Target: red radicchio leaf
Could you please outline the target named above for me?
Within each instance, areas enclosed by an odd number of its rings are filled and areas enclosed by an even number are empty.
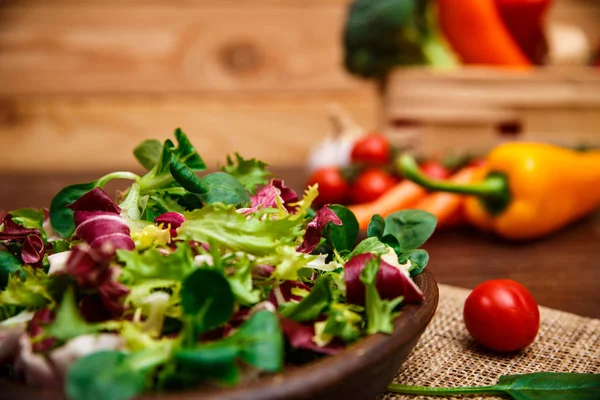
[[[44,255],[45,249],[44,243],[42,239],[39,235],[30,235],[24,240],[23,245],[21,251],[21,257],[24,263],[27,264],[34,265],[39,264],[42,260]]]
[[[154,219],[155,224],[164,224],[164,226],[170,225],[170,231],[171,237],[177,237],[177,229],[185,222],[185,218],[182,214],[175,212],[168,212],[162,214]]]
[[[55,320],[55,314],[47,307],[45,307],[36,311],[27,326],[27,332],[31,338],[35,338],[44,332],[45,326]],[[31,344],[34,352],[44,352],[52,348],[56,342],[55,338],[51,337]]]
[[[66,265],[66,271],[77,279],[78,285],[83,288],[96,288],[105,309],[105,311],[99,309],[95,312],[101,316],[103,312],[107,312],[112,317],[118,317],[123,313],[124,309],[122,302],[122,298],[129,293],[128,289],[124,286],[116,281],[116,269],[110,267],[110,262],[112,255],[84,244],[80,244],[74,247]],[[81,308],[85,318],[95,319],[102,317],[95,316],[93,311],[89,309],[87,302],[93,302],[89,298]]]
[[[424,296],[422,292],[416,285],[409,276],[399,269],[381,260],[380,265],[375,284],[380,296],[384,299],[392,299],[403,295],[405,303],[418,302],[423,300]],[[365,287],[360,278],[361,272],[364,268],[367,262],[376,257],[374,254],[368,253],[355,256],[344,265],[344,277],[346,285],[346,298],[348,303],[364,305],[365,301]]]
[[[76,211],[74,218],[77,227],[75,233],[93,248],[104,248],[107,253],[114,255],[116,249],[134,250],[135,245],[130,236],[130,230],[124,219],[120,215],[109,212],[101,211]]]
[[[73,248],[66,264],[66,269],[67,273],[73,276],[77,279],[79,286],[85,288],[95,287],[99,286],[102,281],[106,279],[106,272],[109,270],[111,257],[85,244],[79,244]]]
[[[250,197],[251,205],[247,212],[257,211],[260,208],[270,207],[277,208],[277,198],[279,198],[284,207],[290,212],[294,212],[295,208],[290,206],[289,204],[297,202],[299,199],[298,195],[290,188],[286,186],[282,180],[278,179],[272,179],[269,184],[263,187],[253,196]]]
[[[91,293],[83,296],[79,304],[79,310],[82,316],[87,322],[94,323],[107,321],[111,318],[111,314],[108,309],[104,305],[103,298],[97,293]]]
[[[81,196],[78,200],[67,206],[67,207],[74,211],[103,211],[115,214],[120,214],[121,210],[105,191],[100,188],[95,188]]]
[[[122,315],[125,309],[122,301],[129,292],[128,288],[117,281],[113,269],[110,277],[103,282],[98,288],[103,303],[110,315],[114,318]]]
[[[319,353],[331,355],[338,353],[345,348],[344,343],[334,339],[324,347],[318,346],[313,340],[315,333],[314,325],[305,325],[286,318],[280,317],[279,319],[281,327],[285,336],[289,343],[294,348],[307,349]]]
[[[308,223],[302,244],[297,248],[297,252],[310,253],[317,247],[321,240],[322,236],[322,232],[329,221],[336,225],[342,225],[342,221],[340,219],[331,209],[326,206],[322,206],[317,212],[314,218]]]
[[[292,288],[297,288],[306,290],[310,292],[311,288],[305,284],[301,282],[297,281],[284,281],[279,287],[272,289],[267,300],[271,303],[276,307],[280,304],[278,296],[274,292],[278,290],[281,296],[285,302],[296,301],[300,301],[304,297],[293,295],[292,292]]]
[[[279,190],[279,195],[283,202],[284,207],[290,212],[295,212],[295,208],[289,206],[289,204],[294,203],[299,201],[299,198],[295,191],[288,187],[284,184],[283,180],[277,179],[272,179],[270,184]]]
[[[24,240],[27,236],[32,235],[40,235],[40,231],[38,229],[30,228],[26,228],[14,222],[12,219],[13,218],[11,214],[5,214],[3,218],[0,221],[0,225],[3,225],[3,229],[0,233],[0,240],[17,241]]]

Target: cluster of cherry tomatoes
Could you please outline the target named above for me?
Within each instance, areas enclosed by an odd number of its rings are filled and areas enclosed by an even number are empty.
[[[339,204],[358,204],[371,202],[379,197],[402,180],[394,164],[395,155],[397,151],[386,137],[377,133],[372,133],[357,140],[353,145],[350,156],[350,165],[342,168],[334,166],[318,168],[309,178],[307,184],[311,185],[318,184],[319,191],[318,204],[324,204],[332,203]],[[432,178],[445,179],[451,175],[451,171],[438,161],[431,160],[421,163],[421,169]]]

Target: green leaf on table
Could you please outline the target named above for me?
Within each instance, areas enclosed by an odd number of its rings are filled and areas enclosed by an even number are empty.
[[[382,241],[392,247],[399,254],[419,247],[425,243],[433,233],[437,224],[437,219],[433,214],[420,210],[412,209],[399,211],[392,214],[385,218],[385,227],[383,232]]]
[[[237,153],[235,153],[235,161],[229,155],[227,158],[227,163],[221,170],[235,177],[244,187],[247,191],[253,194],[256,193],[256,189],[260,186],[268,183],[267,177],[271,175],[266,169],[267,165],[265,162],[254,159],[245,159]]]
[[[385,228],[385,221],[381,215],[375,213],[372,217],[367,229],[367,237],[375,237],[381,239],[383,236]]]
[[[193,240],[206,243],[210,242],[234,251],[241,251],[258,256],[272,255],[281,247],[287,245],[297,245],[297,240],[303,235],[303,220],[291,217],[261,220],[255,216],[248,217],[237,212],[235,206],[215,203],[207,205],[201,209],[185,214],[186,220],[178,230],[178,239]]]
[[[177,350],[174,354],[175,359],[182,364],[185,368],[200,372],[199,375],[215,378],[224,383],[235,384],[238,378],[238,372],[235,362],[238,358],[251,365],[263,371],[274,372],[280,371],[283,365],[284,341],[277,316],[272,312],[263,310],[255,313],[231,336],[212,343],[198,345],[194,348]]]
[[[399,264],[406,264],[407,260],[411,262],[411,265],[409,269],[409,272],[412,277],[419,275],[426,267],[428,263],[429,259],[429,255],[426,250],[420,249],[413,249],[400,254],[398,257]]]
[[[135,249],[130,251],[121,249],[117,250],[117,259],[126,265],[118,279],[123,283],[130,284],[150,279],[158,279],[179,281],[183,281],[192,271],[196,269],[191,249],[187,243],[182,242],[178,242],[174,251],[167,255],[163,255],[157,248],[151,248],[141,252]]]
[[[511,396],[516,400],[559,400],[566,399],[573,400],[596,399],[600,399],[600,375],[596,374],[552,373],[535,373],[521,375],[501,376],[497,384],[491,387],[496,390],[500,390]]]
[[[395,384],[388,385],[387,390],[395,393],[416,395],[433,396],[484,395],[492,396],[505,395],[515,400],[591,400],[600,398],[600,374],[539,372],[527,374],[500,376],[497,384],[490,386],[456,387],[451,388],[414,386]]]
[[[163,147],[160,141],[154,139],[150,139],[144,141],[134,148],[133,153],[135,157],[138,161],[145,169],[150,170],[158,163],[160,158]]]
[[[402,301],[404,297],[399,297],[392,300],[383,300],[380,296],[376,288],[375,284],[380,265],[380,259],[377,257],[367,262],[361,273],[360,279],[365,286],[366,293],[365,306],[367,320],[366,333],[369,335],[380,332],[390,334],[393,332],[393,320],[397,314],[395,310]]]
[[[181,298],[181,303],[184,314],[190,317],[193,325],[195,336],[210,329],[218,326],[228,321],[234,310],[235,299],[230,286],[225,276],[219,271],[213,269],[199,268],[186,277],[183,283],[180,294]]]
[[[45,333],[45,337],[54,337],[60,341],[65,342],[78,336],[100,331],[97,326],[87,323],[80,314],[76,301],[73,289],[74,288],[70,287],[65,293],[57,310],[55,320],[49,324]]]
[[[359,224],[354,214],[347,208],[341,205],[334,204],[329,206],[329,207],[338,217],[342,222],[340,226],[329,222],[324,230],[323,235],[331,246],[339,253],[352,250],[358,236],[359,228]]]
[[[14,274],[21,268],[22,262],[16,257],[13,254],[6,251],[0,251],[0,290],[4,290],[6,287],[10,276]]]
[[[328,307],[332,300],[332,294],[329,277],[325,275],[318,280],[313,287],[310,293],[299,302],[292,302],[284,303],[279,306],[279,311],[282,316],[299,322],[308,321],[315,321],[324,310]]]

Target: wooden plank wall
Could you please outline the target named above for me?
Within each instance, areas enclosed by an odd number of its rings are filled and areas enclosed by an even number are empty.
[[[341,35],[349,0],[0,0],[0,171],[78,171],[135,167],[130,151],[138,142],[149,137],[166,138],[176,126],[187,131],[209,164],[222,162],[224,154],[236,151],[282,166],[303,163],[312,144],[332,130],[326,113],[328,104],[339,103],[349,110],[360,124],[368,128],[376,126],[379,120],[379,100],[372,85],[349,76],[342,68]],[[590,0],[555,0],[560,3],[575,1],[577,5],[562,15],[584,15],[592,6]],[[586,29],[594,29],[594,23],[584,22]]]
[[[238,151],[246,156],[259,157],[277,166],[303,163],[312,144],[331,131],[326,109],[329,103],[342,103],[364,126],[374,126],[377,102],[371,85],[348,76],[341,66],[342,51],[340,37],[346,10],[346,1],[291,0],[195,1],[45,0],[4,2],[0,12],[0,169],[16,171],[46,169],[61,171],[89,169],[128,168],[135,164],[130,151],[138,142],[148,137],[164,138],[170,136],[174,128],[181,127],[191,136],[208,163],[222,162],[226,153]]]

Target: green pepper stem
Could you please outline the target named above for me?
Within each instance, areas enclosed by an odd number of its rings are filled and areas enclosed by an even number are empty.
[[[433,179],[426,176],[420,169],[414,158],[408,155],[404,155],[399,158],[397,167],[405,178],[410,180],[431,191],[440,191],[460,194],[477,196],[492,214],[499,214],[507,207],[510,202],[510,197],[508,179],[504,174],[491,172],[482,182],[473,184],[457,184],[453,182]]]
[[[483,394],[490,395],[505,395],[504,391],[496,390],[493,386],[473,387],[460,387],[452,388],[436,387],[414,386],[395,384],[389,384],[387,387],[387,391],[402,394],[416,395],[439,396],[473,395]]]

